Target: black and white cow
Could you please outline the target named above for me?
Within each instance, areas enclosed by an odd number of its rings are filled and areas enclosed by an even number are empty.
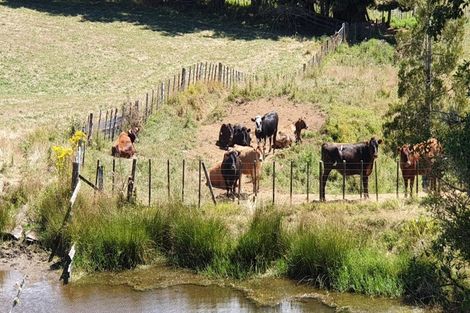
[[[262,139],[263,141],[263,154],[265,150],[266,138],[269,138],[269,153],[271,150],[272,146],[276,141],[276,136],[278,129],[278,120],[279,120],[277,112],[271,112],[261,116],[259,115],[251,119],[255,124],[255,134],[259,145]]]

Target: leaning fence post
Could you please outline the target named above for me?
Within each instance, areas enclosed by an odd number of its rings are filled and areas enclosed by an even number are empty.
[[[72,192],[74,191],[76,186],[77,186],[79,179],[79,166],[80,166],[79,162],[73,162],[72,167],[72,177],[71,188]]]
[[[375,167],[374,165],[375,177],[376,193],[376,201],[378,201],[378,182],[377,167],[377,163],[374,159]]]
[[[96,169],[95,182],[95,186],[97,186],[98,181],[99,169],[100,165],[100,161],[99,159],[97,160]]]
[[[98,178],[97,185],[98,191],[102,192],[104,188],[104,169],[103,165],[100,165],[98,168]]]
[[[151,172],[152,164],[151,159],[149,159],[148,162],[148,204],[150,207],[151,203],[151,196],[152,178],[152,170]]]
[[[256,168],[256,161],[257,163],[256,158],[253,163],[254,181],[254,191],[255,197],[257,196],[258,186],[259,188],[258,184],[258,180]]]
[[[292,205],[292,201],[293,187],[293,162],[291,159],[290,166],[290,205]]]
[[[276,175],[275,168],[276,163],[277,162],[273,161],[273,173],[272,177],[273,175],[272,189],[273,187],[272,192],[272,204],[275,205],[275,179]]]
[[[204,171],[205,176],[208,183],[209,189],[211,194],[212,200],[215,206],[217,204],[216,201],[213,191],[212,186],[212,184],[206,168],[204,162],[202,162],[202,167]]]
[[[87,140],[87,144],[90,145],[92,140],[93,126],[93,113],[91,113],[89,114],[88,123],[88,129]]]
[[[343,200],[345,200],[345,190],[346,174],[346,160],[343,160],[343,171],[342,188]]]
[[[400,160],[397,160],[397,164],[396,177],[396,197],[398,200],[399,196],[399,172],[400,164]]]

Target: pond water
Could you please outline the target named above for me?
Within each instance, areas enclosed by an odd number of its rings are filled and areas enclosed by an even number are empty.
[[[314,299],[290,300],[285,300],[273,306],[260,306],[247,299],[243,293],[231,288],[212,285],[203,286],[188,284],[138,291],[125,285],[113,285],[92,283],[88,284],[70,284],[65,286],[60,282],[43,281],[35,282],[26,281],[20,296],[20,303],[13,308],[12,312],[26,312],[30,313],[51,312],[108,312],[112,313],[125,312],[221,312],[229,313],[234,312],[309,312],[330,313],[336,311]],[[23,276],[19,272],[11,271],[0,271],[0,312],[9,312],[12,307],[13,300],[17,293],[16,283],[21,282]]]

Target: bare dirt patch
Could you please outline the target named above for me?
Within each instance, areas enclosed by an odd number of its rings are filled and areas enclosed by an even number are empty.
[[[257,115],[263,115],[271,111],[276,111],[279,116],[279,130],[293,137],[294,135],[293,123],[301,117],[305,119],[310,131],[318,131],[323,126],[326,116],[320,109],[312,104],[306,103],[296,103],[290,100],[286,97],[279,97],[275,98],[265,98],[247,102],[241,101],[236,101],[228,106],[226,110],[226,115],[221,121],[201,126],[194,138],[196,142],[195,148],[188,152],[188,157],[193,158],[200,158],[208,164],[213,164],[222,160],[224,151],[215,145],[218,138],[220,127],[223,123],[241,124],[251,129],[252,146],[256,146],[256,138],[254,132],[254,123],[250,120]]]

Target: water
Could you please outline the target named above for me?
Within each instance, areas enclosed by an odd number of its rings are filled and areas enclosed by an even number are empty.
[[[293,300],[285,300],[274,306],[258,306],[253,302],[247,299],[242,293],[231,288],[214,286],[216,285],[203,286],[187,284],[141,291],[137,291],[127,286],[120,285],[92,284],[72,284],[64,286],[59,282],[43,281],[36,282],[26,282],[20,297],[20,302],[12,311],[16,313],[21,312],[33,313],[52,312],[66,313],[71,312],[101,312],[106,313],[133,312],[222,312],[226,313],[237,312],[267,312],[271,313],[286,312],[298,313],[305,312],[332,313],[333,309],[313,299]],[[17,292],[15,283],[20,282],[23,277],[19,272],[11,271],[0,271],[0,312],[9,312],[14,298]]]

